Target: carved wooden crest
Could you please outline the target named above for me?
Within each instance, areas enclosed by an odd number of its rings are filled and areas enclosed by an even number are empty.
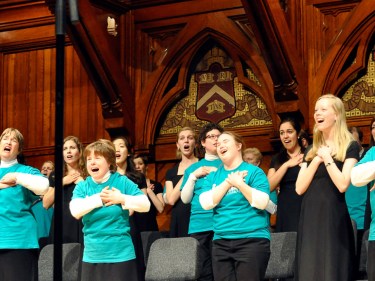
[[[234,68],[223,68],[220,63],[215,62],[210,65],[208,71],[200,72],[195,73],[195,79],[198,85],[197,91],[196,114],[197,118],[211,122],[218,123],[221,121],[234,115],[236,110],[234,86],[234,79],[236,75]]]

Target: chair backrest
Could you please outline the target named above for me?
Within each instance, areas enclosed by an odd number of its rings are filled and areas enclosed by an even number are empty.
[[[281,232],[279,233],[271,233],[271,241],[270,243],[271,253],[266,272],[265,277],[266,279],[273,278],[290,278],[294,277],[295,269],[295,256],[296,252],[297,232]]]
[[[367,271],[367,260],[368,248],[369,230],[366,230],[363,235],[362,240],[361,250],[360,254],[359,267],[359,272],[366,273]]]
[[[171,281],[194,280],[198,279],[199,269],[198,251],[199,243],[195,238],[187,237],[182,238],[162,238],[155,241],[151,246],[147,264],[145,277],[146,281]]]
[[[141,234],[142,245],[143,249],[145,266],[147,263],[149,254],[151,246],[155,240],[162,238],[166,238],[164,233],[157,231],[143,231],[139,234]]]
[[[81,259],[81,243],[67,243],[62,245],[62,272],[63,276],[62,280],[67,281],[78,281]],[[47,244],[41,251],[39,256],[38,265],[38,269],[39,281],[53,281],[53,262],[54,244]]]
[[[353,230],[355,246],[355,253],[357,253],[357,247],[360,247],[360,245],[357,245],[357,234],[358,236],[357,224],[355,220],[353,219],[351,219],[352,226]]]

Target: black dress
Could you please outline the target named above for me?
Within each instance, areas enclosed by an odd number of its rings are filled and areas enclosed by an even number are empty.
[[[353,230],[345,199],[345,194],[340,192],[331,180],[324,163],[321,163],[318,168],[309,187],[305,193],[302,202],[297,242],[297,276],[299,281],[347,281],[352,280],[353,267],[354,261],[354,239]],[[358,145],[353,142],[346,151],[346,158],[353,158],[358,159]],[[337,166],[341,171],[344,163],[334,160]]]
[[[134,214],[133,215],[137,223],[138,228],[139,232],[148,231],[159,231],[158,226],[156,218],[158,212],[151,199],[149,198],[150,203],[151,203],[149,212],[142,213],[134,212]],[[151,184],[154,184],[154,191],[155,195],[162,193],[163,193],[163,186],[158,182],[151,180],[150,179]]]
[[[144,261],[144,255],[142,241],[140,232],[140,228],[141,220],[140,213],[134,211],[133,215],[129,216],[130,233],[134,247],[136,258],[137,269],[138,281],[145,281],[145,271],[146,269]],[[140,189],[146,188],[147,184],[146,180],[143,174],[136,172],[127,172],[126,175],[130,180],[137,184],[138,188]]]
[[[301,205],[303,196],[298,195],[295,190],[295,185],[298,175],[300,168],[299,164],[288,169],[280,182],[280,191],[278,195],[277,207],[276,232],[286,232],[291,231],[298,232],[298,227]],[[270,166],[270,168],[276,168],[275,164],[276,160],[279,155],[275,155],[272,159]]]
[[[184,204],[179,197],[177,202],[173,206],[171,214],[170,231],[170,238],[183,237],[188,237],[188,231],[190,219],[191,204]],[[166,177],[166,181],[171,181],[174,188],[183,175],[178,175],[178,170],[179,164],[167,171]]]
[[[75,243],[77,242],[83,244],[83,233],[82,231],[83,227],[82,220],[78,220],[73,217],[70,211],[69,205],[72,197],[73,191],[76,185],[75,183],[71,183],[62,187],[63,194],[62,197],[63,198],[62,203],[62,243]],[[49,243],[53,243],[54,239],[54,215],[52,221],[49,239]],[[55,175],[53,171],[49,176],[50,186],[55,188]]]

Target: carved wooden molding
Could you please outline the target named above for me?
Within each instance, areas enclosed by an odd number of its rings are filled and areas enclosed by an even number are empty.
[[[176,2],[176,0],[91,0],[92,3],[97,6],[105,9],[120,12],[122,13],[130,10],[161,5],[163,5]],[[180,0],[179,2],[184,2]],[[190,0],[186,0],[184,1],[188,1]]]
[[[338,6],[337,5],[333,6],[321,6],[317,5],[317,6],[322,14],[323,13],[325,15],[330,15],[334,17],[335,17],[341,13],[350,12],[357,6],[357,3],[345,3]]]
[[[54,16],[50,15],[52,16],[46,16],[46,17],[30,19],[20,20],[16,20],[11,22],[7,22],[0,24],[0,32],[5,31],[9,31],[22,29],[27,28],[54,24],[55,22]]]
[[[25,50],[48,48],[53,48],[55,45],[55,32],[54,25],[55,21],[54,17],[47,8],[44,1],[35,1],[31,3],[28,1],[4,1],[7,2],[13,2],[7,4],[1,1],[0,8],[0,52],[13,52]]]

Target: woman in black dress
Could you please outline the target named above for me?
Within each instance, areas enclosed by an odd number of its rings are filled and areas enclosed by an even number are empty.
[[[145,155],[135,155],[133,161],[134,161],[135,169],[146,177],[146,185],[147,183],[146,194],[150,202],[151,202],[151,206],[149,212],[142,213],[138,213],[141,217],[140,231],[157,231],[159,230],[156,218],[157,213],[162,213],[164,209],[163,191],[163,187],[160,183],[155,181],[148,178],[146,174],[147,173],[148,159]]]
[[[289,117],[282,120],[279,129],[280,139],[283,146],[283,150],[272,158],[269,171],[267,176],[270,183],[271,193],[279,186],[279,191],[277,205],[276,232],[297,231],[298,227],[302,197],[297,194],[295,190],[295,185],[302,161],[304,149],[300,143],[298,138],[301,128],[299,123],[294,119]]]
[[[63,207],[62,205],[63,229],[62,242],[65,243],[75,243],[73,242],[83,243],[83,235],[82,230],[83,226],[81,221],[74,218],[71,214],[69,208],[69,204],[71,200],[74,189],[77,183],[85,179],[87,175],[83,155],[83,145],[76,136],[69,136],[64,139],[63,144],[64,171],[63,184]],[[50,188],[43,198],[43,206],[47,209],[54,205],[55,193],[55,176],[53,171],[49,176],[50,184]],[[50,234],[50,244],[53,240],[54,226],[54,221],[53,219]]]
[[[186,168],[199,160],[195,155],[196,145],[196,135],[193,129],[189,127],[184,127],[178,132],[176,144],[177,148],[177,157],[182,160],[174,167],[167,171],[165,185],[166,189],[165,198],[165,203],[173,206],[172,210],[170,226],[170,237],[187,237],[190,218],[191,205],[183,203],[180,198],[180,187],[182,183],[182,179]]]
[[[352,167],[357,163],[359,155],[359,148],[347,128],[344,105],[341,99],[330,94],[321,96],[316,103],[314,117],[315,123],[313,137],[313,145],[306,152],[296,183],[296,190],[298,194],[305,194],[302,202],[299,227],[297,238],[297,278],[301,281],[348,281],[352,280],[354,260],[354,236],[351,222],[345,200],[345,193],[350,183],[350,175]]]
[[[137,184],[139,189],[145,194],[147,185],[146,180],[144,175],[136,170],[134,166],[133,158],[130,153],[131,147],[129,140],[125,136],[120,136],[113,139],[112,141],[115,147],[116,153],[116,158],[117,172],[128,177],[132,181]],[[144,256],[142,242],[140,233],[142,226],[142,214],[131,210],[129,210],[130,216],[129,220],[130,224],[130,232],[135,250],[137,266],[138,276],[138,281],[143,281],[145,277],[145,269]]]

